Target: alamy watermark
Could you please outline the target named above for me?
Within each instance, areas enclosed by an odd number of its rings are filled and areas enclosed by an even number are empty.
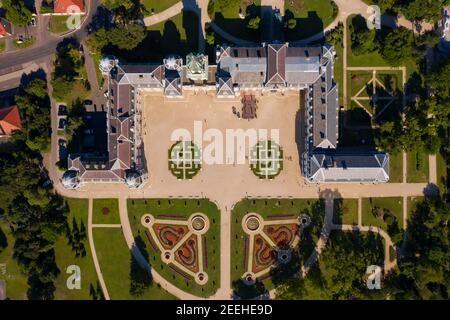
[[[367,19],[367,28],[370,30],[375,30],[373,29],[380,30],[381,28],[381,9],[376,5],[371,5],[367,7],[367,12],[370,16]]]
[[[81,28],[81,18],[82,12],[79,6],[75,5],[70,5],[67,9],[66,13],[70,15],[69,16],[66,21],[66,25],[69,30],[76,30]]]
[[[67,267],[66,272],[66,273],[71,275],[67,278],[66,285],[69,290],[80,290],[81,288],[81,270],[79,266],[77,265],[71,265]]]
[[[175,129],[171,135],[171,141],[176,142],[178,141],[193,142],[198,151],[194,152],[203,164],[211,165],[220,164],[244,165],[248,163],[249,159],[247,155],[252,155],[251,150],[261,141],[272,141],[275,145],[280,145],[280,130],[278,129],[235,129],[226,129],[225,132],[215,128],[211,128],[203,130],[203,121],[194,121],[193,130],[193,137],[189,130],[185,128]],[[180,153],[184,158],[189,154],[187,153]],[[272,152],[268,151],[266,156],[272,156]]]
[[[373,290],[375,289],[380,290],[381,288],[381,277],[382,271],[381,267],[380,267],[376,265],[372,265],[367,267],[366,274],[368,274],[368,279],[367,277],[366,285],[369,290]]]

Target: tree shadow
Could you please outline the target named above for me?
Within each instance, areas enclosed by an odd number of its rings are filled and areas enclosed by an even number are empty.
[[[0,225],[0,253],[1,251],[1,250],[7,248],[8,244],[7,238],[5,233],[3,231]]]
[[[233,281],[232,285],[233,291],[233,299],[236,300],[244,299],[244,300],[257,298],[263,296],[268,295],[268,291],[265,286],[261,280],[257,279],[253,285],[248,285],[241,279]]]
[[[301,40],[322,32],[322,37],[325,37],[323,20],[319,17],[316,11],[309,11],[306,18],[295,18],[294,14],[291,10],[286,10],[284,18],[284,22],[290,19],[296,19],[296,27],[292,29],[285,28],[284,33],[285,38],[288,42],[292,41]]]

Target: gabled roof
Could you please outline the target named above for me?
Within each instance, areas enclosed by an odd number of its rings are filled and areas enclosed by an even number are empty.
[[[61,14],[70,14],[74,12],[73,8],[79,7],[81,13],[85,13],[85,9],[84,0],[54,0],[54,13]],[[75,8],[75,12],[79,12]]]
[[[217,77],[217,95],[220,96],[230,96],[234,95],[233,88],[233,82],[231,77],[229,76],[220,76],[222,77]]]
[[[0,18],[0,38],[3,37],[5,37],[11,35],[11,25],[6,19],[2,18]]]
[[[286,54],[287,44],[269,44],[268,46],[267,77],[266,86],[269,85],[280,84],[285,85],[286,81],[285,70],[286,72]]]
[[[15,131],[20,130],[21,128],[21,124],[19,112],[17,107],[15,106],[11,106],[9,107],[0,109],[0,135],[9,135]]]

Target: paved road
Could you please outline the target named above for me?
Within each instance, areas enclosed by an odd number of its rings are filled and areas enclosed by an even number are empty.
[[[64,39],[56,36],[50,36],[40,39],[42,41],[36,46],[12,52],[7,52],[0,55],[0,74],[2,69],[4,69],[30,62],[37,62],[39,63],[44,61],[55,52],[57,45]],[[74,37],[80,40],[84,39],[87,35],[87,31],[86,26],[90,23],[98,5],[99,5],[99,0],[89,0],[87,7],[88,13],[81,29],[66,37]]]

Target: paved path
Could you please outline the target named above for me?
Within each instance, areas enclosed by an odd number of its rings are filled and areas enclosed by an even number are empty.
[[[430,153],[429,158],[429,182],[435,184],[439,183],[438,182],[437,171],[437,163],[436,156],[435,154],[431,155]]]
[[[161,12],[144,18],[144,22],[146,26],[149,26],[154,25],[169,19],[176,15],[180,14],[183,9],[183,3],[181,0],[172,6]]]
[[[88,219],[88,238],[91,252],[98,279],[103,292],[103,294],[106,300],[110,300],[110,298],[101,270],[97,256],[97,255],[94,242],[93,233],[93,199],[89,197]]]

